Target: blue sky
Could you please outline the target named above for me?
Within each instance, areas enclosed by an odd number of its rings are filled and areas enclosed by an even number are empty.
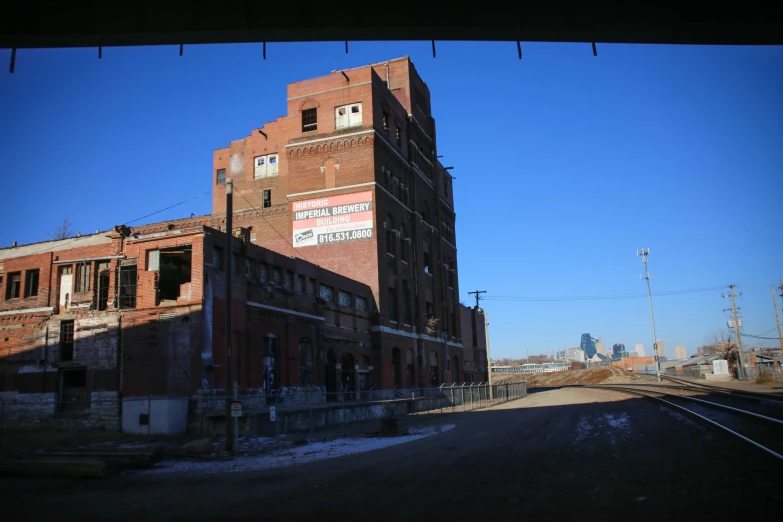
[[[608,295],[646,292],[636,249],[649,246],[653,291],[696,289],[736,283],[743,294],[739,302],[746,332],[758,335],[776,327],[770,288],[783,273],[781,238],[783,170],[783,48],[600,45],[594,58],[589,44],[523,44],[524,58],[518,61],[515,43],[437,42],[437,58],[433,58],[429,42],[352,43],[346,56],[343,43],[268,44],[266,61],[259,45],[186,46],[181,58],[176,47],[106,48],[100,61],[96,49],[18,50],[15,74],[0,73],[0,162],[4,183],[0,220],[0,247],[42,240],[66,215],[81,233],[104,230],[211,190],[211,151],[286,113],[286,84],[335,71],[409,54],[430,89],[443,163],[454,167],[461,298],[470,304],[469,290],[488,290],[487,297]],[[607,344],[643,342],[649,353],[651,338],[646,298],[604,300],[543,302],[487,300],[482,304],[489,314],[493,357],[512,357],[575,345],[585,331]],[[674,345],[684,344],[691,353],[725,323],[727,302],[718,291],[654,297],[657,332],[672,357]],[[211,211],[208,194],[144,221],[149,222]],[[11,51],[0,49],[0,63],[7,64]]]

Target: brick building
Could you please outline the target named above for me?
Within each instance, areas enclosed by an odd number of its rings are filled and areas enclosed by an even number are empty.
[[[459,305],[461,320],[463,353],[464,359],[464,382],[484,382],[488,381],[487,362],[487,316],[483,309],[476,307],[467,307],[461,304]]]
[[[425,386],[461,380],[462,357],[452,177],[437,159],[435,119],[430,114],[430,92],[407,56],[288,85],[288,114],[214,152],[213,214],[225,214],[225,180],[232,177],[235,189],[235,211],[252,211],[236,216],[236,223],[251,229],[251,241],[281,253],[301,258],[369,285],[372,292],[372,359],[380,371],[376,380],[383,388]]]
[[[168,222],[134,228],[118,227],[116,232],[0,249],[0,389],[8,418],[14,421],[16,409],[30,421],[89,427],[120,427],[120,401],[139,396],[189,396],[226,389],[223,364],[225,357],[225,233],[206,226]],[[370,288],[366,285],[314,265],[250,243],[247,229],[237,229],[231,258],[235,268],[232,288],[234,308],[234,374],[241,393],[279,394],[284,400],[303,388],[325,399],[324,391],[369,389],[374,385],[369,325]],[[57,412],[84,412],[84,417],[55,417]],[[31,409],[38,410],[41,418],[29,415]]]
[[[106,233],[0,249],[0,392],[10,414],[38,408],[42,418],[64,411],[82,411],[78,426],[115,426],[143,422],[143,414],[129,419],[127,400],[141,396],[220,395],[225,389],[225,276],[226,178],[231,177],[235,186],[232,267],[234,374],[240,392],[295,398],[302,388],[325,399],[330,392],[437,386],[443,383],[486,380],[486,353],[485,316],[469,310],[472,350],[463,355],[463,312],[459,311],[452,178],[437,159],[434,119],[430,115],[429,91],[407,57],[288,85],[288,114],[214,153],[213,214],[129,228],[123,224]]]

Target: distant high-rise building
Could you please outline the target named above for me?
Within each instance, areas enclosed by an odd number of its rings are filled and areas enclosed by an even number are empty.
[[[580,349],[576,349],[573,353],[573,361],[578,362],[585,362],[586,358],[585,357],[585,353],[584,351]]]
[[[584,333],[581,337],[580,349],[584,352],[587,359],[591,359],[597,352],[595,344],[595,339],[593,339],[589,333]]]
[[[657,350],[657,354],[659,358],[665,358],[666,356],[665,346],[663,341],[659,339],[656,342]]]
[[[599,337],[598,341],[596,343],[596,352],[607,356],[607,352],[601,338]]]
[[[687,352],[685,346],[675,346],[674,349],[674,358],[677,359],[687,359]]]
[[[635,345],[634,349],[637,354],[638,357],[644,357],[645,355],[645,351],[642,343],[638,341]]]
[[[627,357],[629,357],[629,355],[625,348],[624,344],[618,343],[613,345],[612,350],[612,359],[617,360]]]

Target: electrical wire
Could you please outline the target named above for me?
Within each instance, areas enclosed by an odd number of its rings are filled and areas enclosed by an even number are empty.
[[[302,257],[300,258],[307,260],[307,259],[297,248],[293,246],[292,242],[273,226],[269,220],[264,216],[262,212],[253,205],[245,196],[240,189],[234,186],[234,190],[236,190],[240,195],[252,208],[258,212],[260,216],[270,227],[273,230],[295,251]]]
[[[633,294],[616,294],[569,296],[490,296],[482,298],[482,300],[504,302],[547,302],[570,301],[593,300],[606,300],[636,298],[647,297],[647,293],[637,293]],[[725,286],[717,286],[713,287],[655,292],[652,293],[653,296],[662,296],[679,295],[697,293],[710,292],[722,289]]]
[[[188,202],[199,198],[211,193],[211,191],[207,191],[170,206],[164,208],[132,220],[124,222],[126,225],[160,213]],[[89,234],[84,236],[78,236],[71,238],[68,242],[60,243],[61,240],[52,240],[55,244],[27,255],[35,255],[43,253],[66,246],[89,237],[93,234]]]

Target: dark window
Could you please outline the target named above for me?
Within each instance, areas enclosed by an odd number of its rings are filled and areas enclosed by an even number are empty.
[[[311,278],[308,281],[307,291],[307,295],[314,297],[315,295],[315,279]]]
[[[395,255],[395,236],[396,232],[394,229],[394,219],[390,213],[387,217],[386,226],[386,233],[387,253],[391,255]]]
[[[136,308],[137,284],[137,259],[135,259],[122,260],[120,268],[119,303],[119,309]]]
[[[25,278],[25,297],[38,296],[39,276],[40,270],[38,269],[26,271]]]
[[[396,295],[395,288],[389,287],[389,316],[390,320],[394,321],[398,321],[398,316]]]
[[[17,272],[8,274],[8,282],[6,292],[6,299],[12,299],[20,297],[21,285],[21,272]]]
[[[430,302],[426,302],[425,307],[426,313],[426,317],[429,319],[434,317],[434,311],[433,304]]]
[[[333,302],[334,298],[334,289],[329,286],[321,284],[320,287],[320,297],[327,302]]]
[[[425,273],[431,274],[430,268],[430,264],[429,253],[427,252],[423,252],[423,266]]]
[[[224,262],[225,262],[223,250],[221,247],[213,247],[212,264],[214,266],[220,270],[224,270]]]
[[[285,274],[284,287],[289,290],[293,290],[293,280],[294,276],[293,272],[289,271],[286,271]]]
[[[448,267],[448,286],[451,288],[455,287],[454,286],[455,274],[455,270],[453,265],[453,261],[449,260]]]
[[[220,185],[224,185],[226,182],[226,169],[218,169],[217,172],[217,184]]]
[[[174,301],[181,296],[182,285],[192,282],[191,281],[192,248],[191,245],[183,245],[185,246],[159,250],[159,294],[160,300]]]
[[[263,193],[263,208],[267,208],[271,207],[271,190],[264,190]]]
[[[110,276],[110,263],[107,261],[97,263],[97,270],[98,274],[97,281],[97,308],[99,311],[106,310],[108,299]]]
[[[60,348],[59,361],[73,361],[74,349],[74,320],[65,320],[60,322]]]
[[[397,126],[396,129],[396,142],[399,148],[400,146],[401,148],[402,140],[402,132],[399,126]]]
[[[82,293],[89,292],[91,288],[91,263],[82,263],[77,265],[76,282],[76,293]]]
[[[357,311],[365,311],[367,308],[366,300],[365,298],[360,296],[356,296],[355,299],[355,307]]]
[[[297,275],[297,286],[296,290],[298,294],[304,294],[305,292],[305,277],[301,275]]]
[[[411,316],[409,302],[409,297],[410,291],[407,279],[402,281],[402,289],[403,293],[402,297],[403,313],[403,319],[405,324],[411,324]]]
[[[280,286],[282,277],[281,271],[278,267],[273,267],[272,281],[275,285]]]
[[[313,367],[312,344],[308,339],[302,339],[299,343],[299,386],[313,386]]]
[[[450,323],[449,330],[452,334],[456,334],[457,330],[456,321],[456,316],[454,312],[450,313]]]
[[[317,130],[317,108],[312,108],[310,109],[306,109],[302,111],[302,132],[307,132]]]
[[[151,416],[147,413],[142,413],[140,414],[139,415],[139,425],[141,426],[145,426],[149,425],[149,416]]]
[[[267,265],[264,263],[260,263],[259,270],[259,280],[262,282],[267,282],[268,278],[268,276]]]
[[[400,236],[400,260],[404,262],[408,262],[408,244],[407,231],[405,225],[401,223]]]
[[[382,120],[383,128],[384,132],[388,132],[389,126],[389,117],[387,112],[383,110],[382,116]]]
[[[80,369],[66,370],[61,372],[62,395],[60,398],[60,410],[64,412],[72,412],[90,410],[90,393],[86,390],[87,374],[86,369]]]
[[[245,276],[248,278],[253,278],[255,273],[255,260],[246,258],[244,261],[245,265]]]
[[[339,289],[338,294],[338,304],[342,306],[349,307],[351,306],[351,302],[350,293],[345,292]]]

